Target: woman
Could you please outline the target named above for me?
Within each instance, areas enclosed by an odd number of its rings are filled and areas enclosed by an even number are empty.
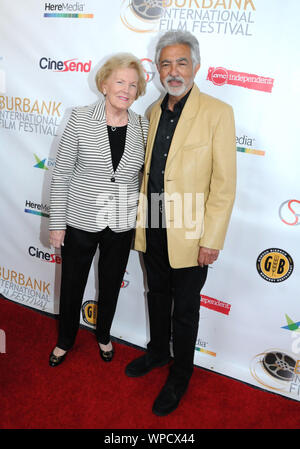
[[[75,108],[72,113],[64,132],[60,143],[51,185],[50,216],[50,244],[62,250],[62,276],[61,283],[59,333],[57,344],[50,355],[49,366],[57,366],[64,360],[68,350],[72,349],[79,326],[81,304],[92,261],[98,246],[100,250],[98,269],[99,284],[98,313],[96,328],[96,335],[102,359],[108,362],[112,360],[114,352],[110,339],[110,330],[116,307],[121,284],[128,260],[135,223],[136,211],[138,198],[139,174],[144,162],[145,141],[148,129],[148,122],[129,109],[132,104],[140,95],[144,95],[146,86],[143,68],[139,60],[132,55],[127,53],[113,56],[97,71],[96,80],[98,90],[104,95],[104,99],[93,105]]]

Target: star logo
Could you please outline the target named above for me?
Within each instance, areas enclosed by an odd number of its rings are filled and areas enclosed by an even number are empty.
[[[300,321],[298,322],[294,322],[286,313],[285,315],[287,323],[287,325],[282,327],[282,329],[286,329],[295,332],[299,332],[300,334]]]
[[[46,162],[46,158],[42,160],[40,159],[39,158],[35,153],[34,156],[36,160],[37,163],[33,166],[36,168],[43,169],[43,170],[47,170],[49,169],[45,166]]]

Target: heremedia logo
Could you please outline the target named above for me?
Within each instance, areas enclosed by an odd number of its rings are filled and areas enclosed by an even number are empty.
[[[25,207],[24,212],[27,213],[44,217],[49,218],[50,210],[50,206],[46,205],[48,204],[39,203],[33,202],[35,201],[26,200],[25,203]]]
[[[74,2],[66,2],[58,3],[44,2],[44,12],[45,10],[44,17],[47,18],[59,18],[82,19],[90,19],[94,17],[94,15],[89,13],[84,13],[84,9],[85,5],[84,3]]]
[[[236,148],[238,152],[242,152],[243,153],[256,155],[260,156],[264,156],[266,151],[262,150],[253,148],[255,144],[256,139],[248,136],[244,134],[244,135],[240,136],[236,136]]]

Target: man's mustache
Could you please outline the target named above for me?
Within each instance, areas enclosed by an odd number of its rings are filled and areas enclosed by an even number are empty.
[[[175,77],[170,75],[166,77],[165,82],[168,82],[166,83],[174,81],[184,83],[184,79],[181,77],[179,76]]]

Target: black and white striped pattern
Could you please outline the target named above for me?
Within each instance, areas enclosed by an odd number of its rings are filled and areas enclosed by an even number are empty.
[[[126,139],[124,152],[116,171],[113,170],[109,140],[105,116],[105,100],[89,106],[74,108],[70,118],[62,136],[59,147],[52,179],[50,197],[50,230],[65,230],[67,225],[90,232],[97,232],[108,226],[115,232],[122,232],[130,229],[135,226],[139,184],[139,173],[144,163],[144,150],[143,133],[146,140],[148,131],[148,121],[142,116],[143,135],[138,115],[129,109]]]

